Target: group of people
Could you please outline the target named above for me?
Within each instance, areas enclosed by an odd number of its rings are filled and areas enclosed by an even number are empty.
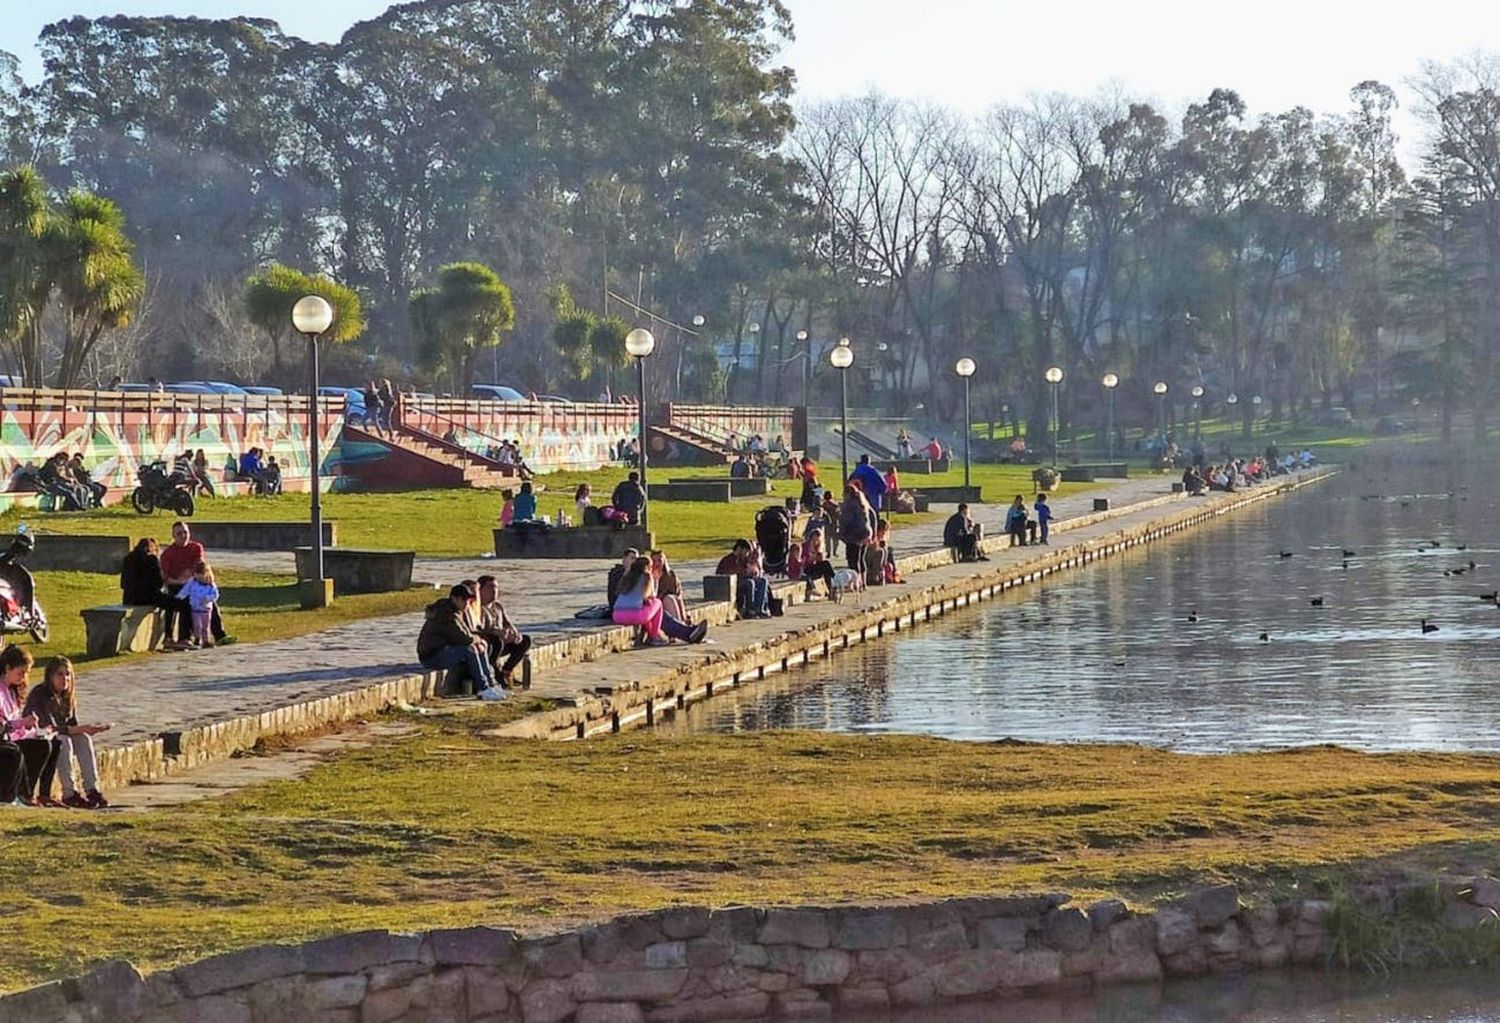
[[[941,461],[945,456],[945,450],[936,436],[931,437],[927,445],[914,451],[912,438],[906,429],[902,428],[898,433],[896,441],[897,449],[897,457],[902,460],[918,458],[934,461]]]
[[[233,643],[234,639],[225,632],[219,605],[220,596],[212,567],[208,563],[203,545],[191,537],[190,526],[179,520],[172,525],[172,543],[163,549],[151,536],[141,539],[123,561],[120,576],[123,604],[156,607],[165,611],[165,647],[170,650],[184,650]]]
[[[273,496],[282,493],[282,470],[274,455],[268,455],[262,448],[252,447],[241,455],[235,469],[236,473],[241,479],[251,481],[255,494],[263,496]]]
[[[362,392],[365,408],[364,425],[372,429],[379,435],[394,437],[393,422],[400,396],[388,378],[380,381],[370,380]]]
[[[1212,465],[1196,460],[1184,470],[1181,480],[1184,489],[1189,495],[1198,496],[1212,491],[1234,492],[1246,486],[1262,482],[1274,476],[1286,475],[1300,468],[1309,468],[1316,464],[1316,456],[1306,447],[1298,454],[1281,455],[1274,441],[1262,455],[1243,458],[1228,456],[1222,462]]]
[[[44,667],[43,680],[27,691],[27,679],[33,665],[32,655],[23,647],[11,644],[0,651],[0,804],[100,810],[111,805],[98,787],[98,771],[92,737],[109,729],[109,724],[80,723],[74,668],[68,657],[52,657]],[[54,778],[61,780],[61,799],[53,797]]]
[[[638,465],[640,457],[640,442],[638,437],[622,438],[616,443],[610,445],[610,460],[630,465]]]
[[[477,698],[488,701],[504,699],[509,691],[517,686],[515,675],[531,646],[532,639],[523,633],[509,616],[500,598],[498,580],[494,575],[481,575],[477,579],[461,581],[450,588],[449,595],[428,605],[416,645],[419,662],[430,670],[463,669]]]
[[[501,439],[498,444],[489,446],[485,453],[487,458],[503,466],[514,468],[519,476],[524,480],[531,479],[535,474],[524,458],[518,437],[517,439]]]
[[[643,555],[637,548],[629,548],[620,563],[610,570],[607,586],[608,605],[611,619],[615,624],[636,627],[641,646],[663,646],[675,641],[693,644],[702,643],[708,635],[708,623],[701,621],[694,623],[687,611],[680,580],[670,566],[663,551],[655,550]]]
[[[42,493],[51,495],[58,510],[69,511],[85,510],[102,506],[107,487],[103,484],[95,482],[84,464],[82,454],[77,452],[70,457],[66,452],[58,451],[48,458],[39,469],[35,470],[35,482]]]

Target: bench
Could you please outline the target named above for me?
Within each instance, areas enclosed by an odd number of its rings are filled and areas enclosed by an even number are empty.
[[[309,545],[312,531],[310,522],[222,521],[204,521],[194,520],[189,523],[192,537],[210,551],[217,549],[228,550],[288,551],[303,545]],[[324,548],[337,546],[337,520],[324,520],[322,524]]]
[[[925,496],[930,503],[950,504],[965,503],[981,503],[980,488],[976,486],[965,487],[957,484],[957,486],[923,487],[919,490],[913,490],[919,501]]]
[[[608,559],[618,561],[630,547],[643,552],[655,547],[654,534],[638,526],[617,527],[610,526],[580,526],[544,529],[497,528],[493,530],[496,558]]]
[[[936,460],[922,458],[900,459],[892,461],[881,460],[877,462],[872,457],[872,462],[879,467],[894,465],[899,475],[910,474],[927,475],[949,471],[950,465],[950,459],[946,457]]]
[[[1101,478],[1109,478],[1124,479],[1128,478],[1128,463],[1118,462],[1114,463],[1085,463],[1066,466],[1061,471],[1061,479],[1066,482],[1091,482]]]
[[[664,502],[697,501],[728,503],[733,499],[733,482],[729,479],[704,479],[697,480],[650,484],[649,489],[650,500]]]
[[[36,549],[24,559],[25,564],[34,571],[75,571],[117,574],[121,570],[122,562],[131,547],[130,537],[106,535],[31,533]]]
[[[83,609],[79,612],[84,620],[86,635],[86,653],[91,658],[109,657],[129,652],[146,652],[159,649],[165,637],[165,612],[158,607],[112,604]]]
[[[411,588],[415,553],[410,551],[370,550],[344,548],[329,548],[324,550],[324,577],[332,580],[336,595],[401,591]],[[294,548],[298,578],[304,580],[314,579],[312,547],[306,546]]]
[[[769,496],[772,492],[772,484],[770,479],[763,477],[730,477],[728,481],[731,499]],[[724,481],[716,479],[688,478],[673,478],[665,486],[674,486],[686,484],[709,483],[719,484]],[[661,500],[660,491],[664,484],[654,484],[651,488],[651,496]],[[682,500],[693,498],[678,498]],[[669,497],[664,500],[673,500]]]

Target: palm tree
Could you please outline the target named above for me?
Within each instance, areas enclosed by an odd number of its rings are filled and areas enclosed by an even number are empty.
[[[500,345],[503,334],[515,326],[515,311],[510,290],[490,268],[478,263],[466,262],[445,265],[439,269],[436,287],[414,289],[409,299],[409,318],[418,343],[418,357],[427,368],[452,375],[458,393],[468,393],[473,382],[476,359],[481,349]]]
[[[88,192],[74,191],[64,200],[61,210],[50,219],[44,242],[49,258],[53,281],[64,315],[64,345],[55,380],[57,387],[75,387],[87,358],[105,330],[127,327],[144,291],[144,276],[133,260],[132,247],[124,232],[125,219],[116,203]]]
[[[22,166],[0,176],[0,339],[15,346],[19,370],[25,379],[34,383],[42,380],[40,332],[40,321],[51,289],[44,239],[48,228],[49,212],[44,182],[32,167]]]
[[[275,375],[280,379],[283,365],[281,344],[291,329],[291,310],[298,299],[310,294],[322,296],[334,308],[334,323],[323,339],[338,343],[354,340],[362,334],[365,326],[361,300],[355,291],[323,275],[311,274],[277,263],[271,263],[247,279],[245,293],[245,309],[250,322],[264,332],[271,342]]]

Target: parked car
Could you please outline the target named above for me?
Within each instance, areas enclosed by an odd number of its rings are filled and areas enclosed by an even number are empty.
[[[318,390],[319,396],[327,398],[342,398],[345,402],[345,419],[350,425],[361,426],[365,425],[367,413],[363,391],[357,388],[330,386],[321,386]]]
[[[284,396],[284,391],[280,388],[271,386],[259,385],[246,385],[243,389],[246,393],[254,395],[271,396]]]
[[[1314,424],[1322,426],[1346,426],[1354,424],[1354,418],[1347,408],[1335,406],[1330,408],[1319,410],[1314,416]]]
[[[242,396],[248,393],[245,389],[239,386],[220,381],[202,380],[191,380],[166,385],[169,391],[175,388],[189,386],[206,388],[209,393],[228,395]]]
[[[541,402],[550,403],[573,404],[573,400],[569,398],[551,394],[538,396]]]
[[[20,388],[25,386],[22,376],[16,375],[0,375],[0,388]]]
[[[119,392],[130,393],[157,393],[161,391],[162,386],[144,383],[119,383],[114,389]]]
[[[187,382],[172,382],[164,385],[164,390],[170,393],[206,395],[220,394],[204,382]]]
[[[471,385],[471,393],[474,397],[486,400],[493,400],[515,402],[527,401],[526,397],[518,390],[504,385],[479,383]]]

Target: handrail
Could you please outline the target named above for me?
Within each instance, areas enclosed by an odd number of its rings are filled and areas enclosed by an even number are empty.
[[[414,411],[419,415],[426,416],[480,437],[499,446],[504,440],[427,409],[420,408],[410,409],[404,400],[399,407],[399,416],[396,421],[401,427],[421,433],[443,446],[456,448],[466,456],[497,468],[505,468],[506,464],[462,445],[448,441],[440,435],[422,426],[412,424],[407,421],[407,414]]]

